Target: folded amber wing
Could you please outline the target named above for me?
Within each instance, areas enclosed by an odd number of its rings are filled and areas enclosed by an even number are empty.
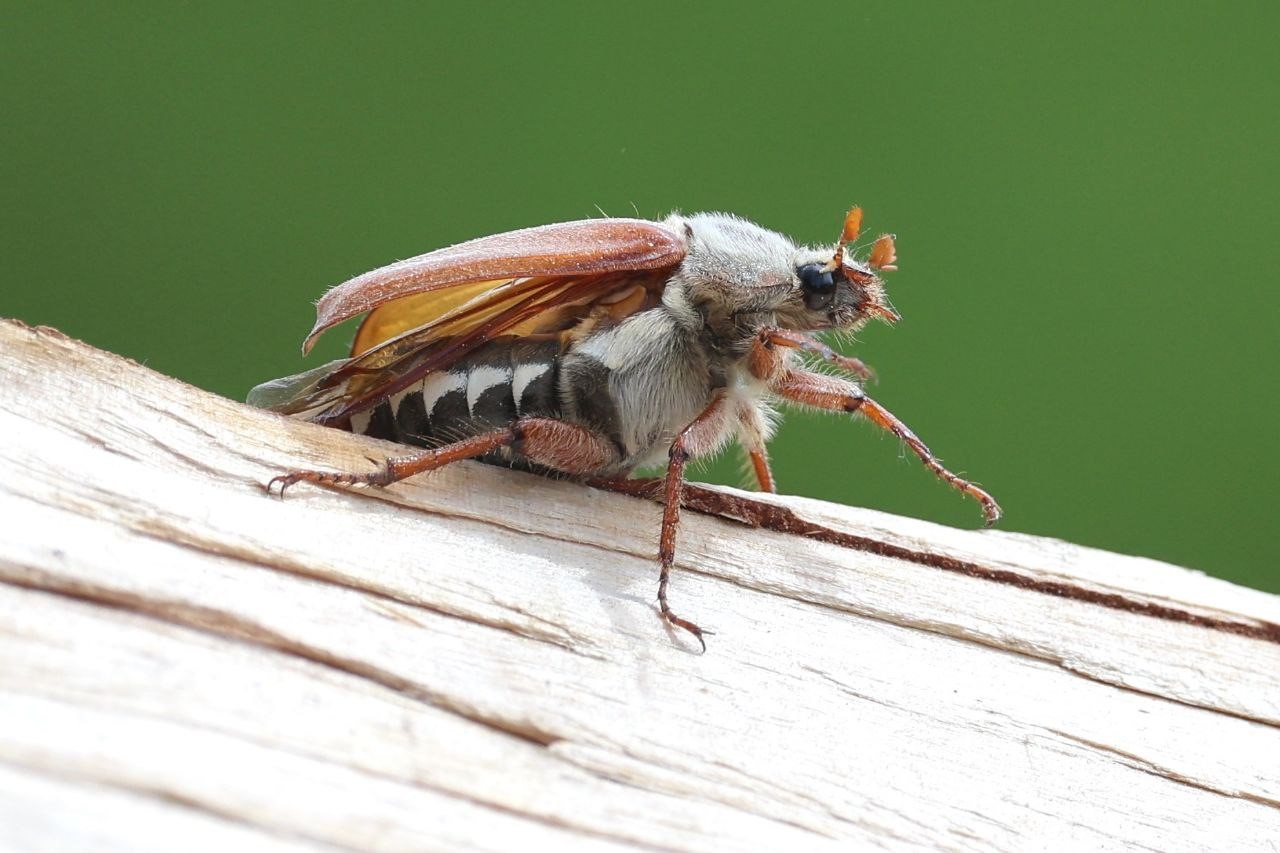
[[[445,369],[468,352],[501,335],[563,335],[590,316],[600,303],[611,303],[610,315],[616,320],[621,310],[636,310],[658,298],[670,270],[682,260],[685,250],[684,237],[657,223],[630,219],[602,219],[549,225],[485,237],[400,262],[366,273],[330,290],[317,305],[317,322],[303,346],[307,351],[318,335],[339,322],[369,312],[353,342],[352,357],[287,379],[264,384],[250,396],[278,411],[324,422],[339,422],[413,383],[429,371]]]
[[[303,344],[307,352],[321,333],[336,324],[410,295],[484,282],[543,276],[578,276],[655,269],[677,265],[685,254],[684,237],[653,221],[613,218],[553,224],[487,236],[391,264],[356,277],[328,291],[317,304],[317,322]]]

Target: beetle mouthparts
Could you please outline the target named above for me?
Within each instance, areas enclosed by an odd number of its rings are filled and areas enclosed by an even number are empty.
[[[874,303],[866,307],[866,314],[880,318],[891,325],[901,320],[901,316],[890,306],[886,304]]]

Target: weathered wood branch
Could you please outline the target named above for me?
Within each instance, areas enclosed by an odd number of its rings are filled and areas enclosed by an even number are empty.
[[[0,322],[0,848],[19,849],[445,848],[636,847],[691,849],[779,849],[833,845],[1021,850],[1046,848],[1275,849],[1280,833],[1280,599],[1159,563],[1011,533],[960,531],[865,510],[716,489],[699,490],[682,529],[673,595],[683,611],[717,632],[704,656],[662,626],[654,605],[658,506],[646,500],[470,463],[383,490],[354,494],[297,486],[284,502],[265,496],[261,483],[290,466],[364,466],[391,446],[248,409],[46,330]]]

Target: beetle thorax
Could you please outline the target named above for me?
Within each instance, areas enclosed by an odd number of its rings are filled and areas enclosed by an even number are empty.
[[[798,248],[788,238],[735,216],[714,213],[668,218],[667,225],[684,229],[688,253],[669,281],[662,302],[683,327],[697,335],[709,351],[742,354],[757,329],[775,323],[775,311],[794,285],[793,259]]]

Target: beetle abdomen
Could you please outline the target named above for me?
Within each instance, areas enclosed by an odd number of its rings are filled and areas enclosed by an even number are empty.
[[[498,338],[454,363],[449,370],[429,373],[419,382],[385,400],[370,411],[352,417],[352,431],[405,444],[433,447],[506,426],[523,416],[558,418],[561,412],[556,390],[560,365],[560,344],[558,340],[535,342],[514,338]]]

